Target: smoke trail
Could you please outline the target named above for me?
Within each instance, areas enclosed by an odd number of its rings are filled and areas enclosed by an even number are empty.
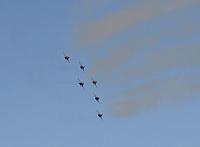
[[[131,116],[136,115],[142,112],[151,108],[152,108],[156,107],[159,103],[159,98],[158,100],[157,95],[155,95],[150,98],[144,97],[143,98],[141,97],[137,99],[130,98],[126,98],[121,100],[116,101],[112,101],[112,103],[110,103],[108,107],[109,109],[109,113],[113,116],[123,118],[127,118]]]
[[[108,107],[110,114],[117,117],[123,118],[127,118],[138,114],[142,112],[150,109],[160,105],[164,103],[179,103],[192,98],[198,96],[200,87],[200,82],[196,79],[200,79],[199,74],[194,75],[195,71],[194,73],[181,76],[173,77],[169,79],[165,79],[155,80],[152,82],[148,83],[141,87],[136,87],[132,88],[125,94],[124,94],[120,100],[112,100]],[[126,69],[126,74],[122,74],[125,78],[123,81],[128,85],[128,79],[132,79],[131,81],[135,80],[133,79],[143,78],[154,76],[158,74],[158,72],[162,73],[164,71],[173,67],[185,69],[192,66],[200,65],[200,61],[199,54],[200,54],[199,45],[190,45],[192,46],[187,46],[176,48],[157,50],[144,55],[145,56],[139,60],[139,66],[134,66],[134,65],[130,68]],[[105,75],[107,72],[105,70]]]
[[[199,3],[200,1],[196,0],[175,0],[168,3],[155,3],[155,2],[152,4],[147,1],[136,8],[132,8],[126,9],[115,14],[110,15],[99,21],[87,24],[85,28],[80,29],[82,30],[80,36],[80,41],[81,46],[86,46],[102,40],[111,36],[117,32],[119,32],[126,29],[130,27],[132,27],[140,23],[160,15],[174,11],[178,9],[179,9],[194,5]]]
[[[197,97],[199,93],[200,86],[200,82],[195,80],[194,79],[194,78],[189,75],[185,75],[181,77],[173,77],[169,79],[153,81],[155,82],[148,84],[136,89],[137,90],[131,89],[128,93],[124,94],[122,98],[118,100],[112,100],[109,105],[108,108],[109,113],[113,116],[121,118],[126,118],[137,115],[137,114],[142,113],[142,112],[163,104],[164,103],[179,103],[184,101],[191,100],[191,98],[197,98]],[[197,74],[195,78],[197,78],[198,80],[199,76]]]
[[[174,68],[186,70],[186,68],[196,65],[200,65],[200,58],[198,57],[200,53],[199,44],[194,44],[190,46],[172,47],[167,48],[165,47],[157,49],[152,49],[151,43],[144,41],[141,44],[134,46],[133,39],[129,42],[133,42],[126,45],[109,50],[112,54],[106,58],[102,59],[96,61],[89,72],[89,75],[101,75],[102,78],[110,81],[114,80],[116,85],[113,87],[118,87],[122,89],[126,89],[124,93],[116,91],[117,94],[121,94],[120,99],[116,100],[112,98],[108,108],[108,110],[111,115],[122,118],[127,118],[131,116],[134,116],[142,112],[163,104],[164,103],[170,103],[181,102],[190,98],[199,95],[198,89],[200,88],[199,75],[194,76],[192,73],[182,77],[179,76],[168,79],[164,79],[154,80],[149,83],[145,83],[144,86],[130,87],[126,85],[131,84],[137,79],[148,79],[161,74],[164,72]],[[116,13],[94,23],[90,23],[82,29],[81,40],[81,48],[112,36],[114,34],[123,30],[160,15],[196,4],[200,1],[196,0],[176,0],[165,3],[152,3],[154,4],[146,3],[142,4],[137,8],[132,8]],[[97,57],[95,53],[97,49],[93,50],[89,49],[84,49],[91,55]],[[143,47],[150,47],[151,52],[147,51],[143,51]],[[97,52],[103,52],[104,50],[99,48]],[[136,58],[131,58],[136,55],[140,54],[140,56]],[[126,86],[119,87],[122,86],[121,81],[124,82]],[[119,79],[122,79],[120,82]],[[196,79],[196,81],[192,79]]]
[[[115,52],[110,56],[107,59],[96,61],[93,67],[90,69],[89,74],[90,75],[95,75],[97,71],[101,73],[106,71],[106,73],[109,73],[113,71],[114,69],[119,68],[119,66],[125,62],[131,57],[132,57],[133,53],[133,50],[128,48],[124,48],[123,50],[121,49]]]
[[[158,49],[153,50],[150,52],[140,55],[140,58],[135,58],[135,55],[138,55],[143,50],[140,47],[135,49],[131,48],[121,48],[118,50],[113,52],[108,58],[96,61],[91,68],[88,75],[90,77],[96,75],[103,77],[107,80],[117,82],[116,78],[120,76],[121,82],[126,83],[131,79],[133,81],[137,79],[146,78],[153,76],[155,74],[161,73],[168,70],[176,68],[185,68],[189,67],[193,65],[198,65],[200,64],[200,60],[199,56],[200,52],[199,47],[200,49],[200,45],[196,44],[192,44],[194,45],[189,45],[185,46],[177,47],[166,49]],[[151,44],[149,43],[148,43],[144,42],[145,46]]]
[[[150,39],[144,40],[144,39],[140,42],[129,41],[128,43],[120,45],[120,46],[114,49],[111,49],[111,54],[105,58],[97,59],[96,60],[92,65],[92,66],[89,71],[88,76],[90,77],[96,74],[109,77],[110,76],[114,76],[112,75],[116,72],[113,72],[119,69],[122,69],[125,64],[132,59],[135,55],[139,53],[145,48],[149,46],[151,46],[157,42],[157,38],[153,37]]]
[[[143,58],[139,59],[138,64],[139,62],[139,66],[135,65],[136,66],[133,65],[131,69],[124,69],[121,74],[128,77],[130,76],[133,78],[140,78],[144,77],[148,75],[151,76],[154,74],[171,69],[177,67],[181,68],[188,67],[192,65],[198,65],[200,64],[200,60],[199,56],[200,52],[199,47],[200,49],[200,45],[196,44],[197,45],[193,44],[193,45],[179,47],[167,49],[162,49],[153,51],[143,56]]]

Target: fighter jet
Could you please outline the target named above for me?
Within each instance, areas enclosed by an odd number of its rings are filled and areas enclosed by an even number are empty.
[[[78,79],[79,80],[79,84],[83,89],[84,87],[84,82],[83,82]]]
[[[92,78],[92,84],[96,86],[97,88],[97,81]]]
[[[97,102],[100,103],[99,99],[100,101],[100,97],[95,95],[94,93],[94,97]]]
[[[70,59],[69,61],[70,57],[64,54],[64,59],[70,63]]]
[[[85,71],[85,66],[83,66],[79,61],[80,67],[80,69],[84,71]]]
[[[103,114],[98,112],[97,110],[98,114],[97,115],[102,121],[103,119]]]

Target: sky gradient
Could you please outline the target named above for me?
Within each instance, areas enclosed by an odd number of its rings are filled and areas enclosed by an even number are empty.
[[[0,76],[0,85],[1,89],[0,98],[0,147],[77,147],[81,146],[94,147],[108,147],[112,146],[119,147],[123,146],[128,147],[200,147],[200,120],[199,116],[200,108],[200,16],[200,0],[115,0],[103,0],[99,1],[89,0],[68,0],[62,1],[45,0],[41,1],[37,0],[17,0],[0,0],[0,65],[1,69]],[[101,104],[96,103],[93,97],[93,92],[102,97]],[[85,89],[80,88],[77,84],[79,78],[86,82]],[[93,87],[90,82],[91,76],[98,81],[98,88]],[[71,64],[64,61],[63,52],[71,57]],[[104,113],[104,120],[97,119],[97,110]],[[86,66],[86,72],[82,72],[79,68],[79,61]]]

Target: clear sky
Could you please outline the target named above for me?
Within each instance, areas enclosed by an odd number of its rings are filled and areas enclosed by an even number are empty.
[[[7,147],[123,147],[200,147],[200,142],[200,91],[200,16],[200,0],[194,0],[91,0],[41,0],[0,0],[0,109],[0,147]],[[98,88],[93,87],[89,81],[91,77],[98,79]],[[102,97],[100,104],[96,103],[93,97],[93,92]],[[77,84],[79,78],[86,82],[85,89],[80,88]],[[64,52],[71,57],[71,64],[65,62],[63,56]],[[97,119],[97,110],[104,113],[104,120]],[[79,68],[79,61],[86,66],[86,73],[82,72]]]

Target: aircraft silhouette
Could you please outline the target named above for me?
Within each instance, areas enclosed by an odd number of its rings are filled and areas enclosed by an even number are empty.
[[[100,101],[100,97],[95,95],[94,93],[94,97],[97,102],[100,103],[99,99]]]
[[[84,87],[84,82],[83,82],[78,79],[79,80],[79,84],[83,89]]]
[[[84,71],[85,71],[85,66],[83,66],[79,61],[80,67],[80,69]]]
[[[92,84],[96,86],[97,88],[97,81],[92,78]]]
[[[102,120],[103,120],[103,114],[98,112],[97,116]]]
[[[64,59],[70,63],[70,59],[69,61],[70,57],[64,54]]]

